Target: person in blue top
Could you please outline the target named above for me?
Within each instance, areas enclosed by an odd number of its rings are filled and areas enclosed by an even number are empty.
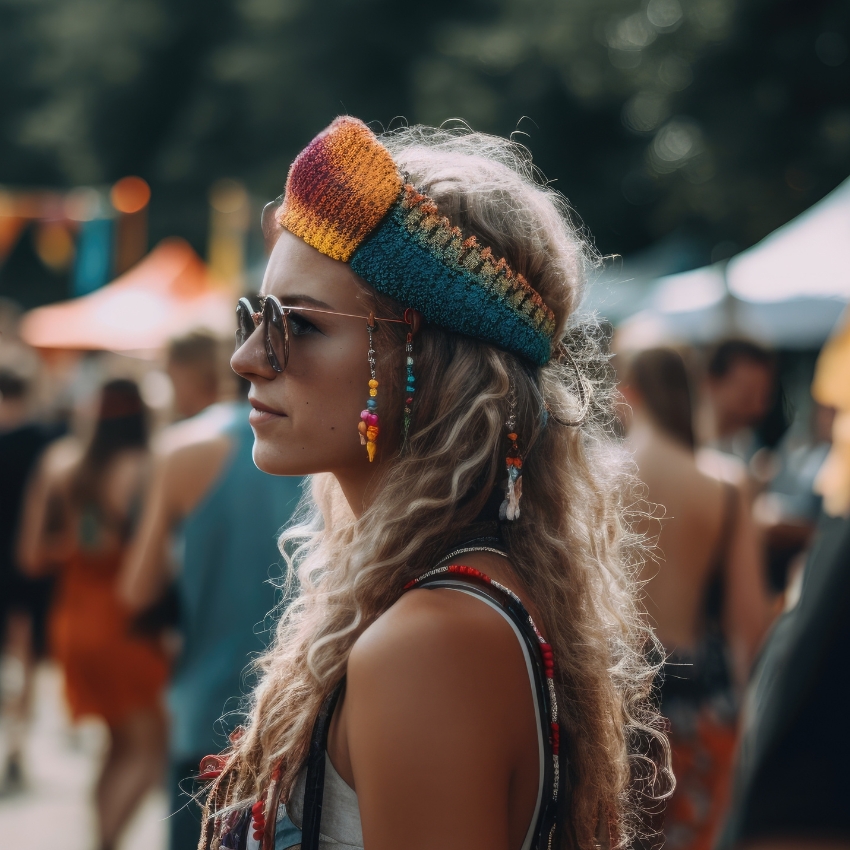
[[[189,407],[202,405],[205,399],[198,389],[206,387],[208,404],[197,414],[164,430],[159,443],[156,464],[138,532],[125,564],[120,591],[127,602],[140,612],[156,601],[172,579],[176,588],[182,644],[167,695],[170,718],[169,764],[170,808],[169,829],[171,850],[186,850],[197,846],[201,816],[188,794],[201,757],[219,748],[240,720],[239,706],[252,681],[247,666],[267,646],[265,619],[277,601],[272,580],[279,572],[276,533],[288,521],[300,495],[300,479],[274,477],[259,471],[252,460],[253,433],[247,419],[249,408],[245,401],[215,402],[219,386],[208,378],[215,369],[216,343],[201,333],[172,343],[169,367],[178,396],[182,385],[195,388]],[[197,372],[197,380],[191,381],[191,369]]]

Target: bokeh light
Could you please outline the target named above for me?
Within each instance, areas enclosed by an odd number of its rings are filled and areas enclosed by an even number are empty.
[[[133,176],[127,176],[115,183],[110,193],[110,199],[114,208],[118,211],[125,214],[131,214],[139,212],[148,204],[151,194],[150,188],[146,181],[139,177]]]

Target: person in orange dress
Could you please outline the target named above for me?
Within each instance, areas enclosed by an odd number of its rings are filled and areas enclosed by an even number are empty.
[[[96,788],[100,847],[109,850],[116,846],[124,827],[145,794],[162,774],[166,733],[162,696],[168,673],[167,657],[153,641],[133,633],[131,613],[118,597],[116,583],[145,483],[148,463],[147,428],[144,407],[135,382],[114,379],[103,387],[94,435],[85,447],[69,437],[48,449],[28,494],[21,531],[20,560],[32,575],[58,568],[58,586],[50,623],[51,652],[63,669],[67,702],[74,720],[86,716],[100,717],[109,726],[110,746]]]

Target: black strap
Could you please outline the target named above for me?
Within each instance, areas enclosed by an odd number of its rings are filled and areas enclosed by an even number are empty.
[[[728,482],[722,482],[723,494],[723,501],[721,521],[721,525],[710,563],[712,575],[721,574],[725,565],[731,543],[731,538],[737,523],[737,513],[738,505],[737,490],[735,486]]]
[[[703,614],[706,627],[709,631],[720,631],[723,616],[727,563],[733,535],[737,526],[738,492],[735,486],[727,482],[722,482],[723,492],[723,501],[721,525],[710,562],[703,599]]]
[[[319,845],[325,774],[325,759],[330,721],[344,685],[344,678],[325,701],[315,722],[308,756],[303,810],[301,850],[319,850]]]

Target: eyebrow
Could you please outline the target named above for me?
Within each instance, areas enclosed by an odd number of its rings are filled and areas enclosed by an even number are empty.
[[[283,297],[278,296],[278,300],[285,306],[298,306],[313,307],[330,312],[339,312],[334,308],[325,302],[307,295],[288,295]]]

